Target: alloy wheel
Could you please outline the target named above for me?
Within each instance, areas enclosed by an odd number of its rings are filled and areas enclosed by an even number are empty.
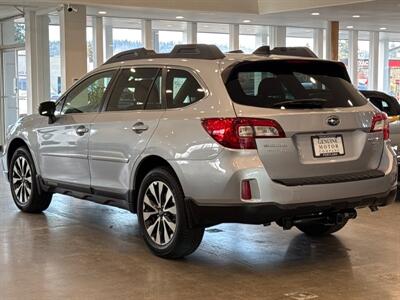
[[[148,187],[145,193],[142,210],[143,210],[143,220],[147,233],[154,243],[155,243],[159,246],[164,246],[171,241],[176,231],[177,219],[176,202],[172,192],[168,185],[160,181],[153,181]]]
[[[28,202],[32,192],[32,174],[31,169],[29,163],[25,157],[21,156],[16,159],[13,167],[12,174],[12,182],[15,195],[19,203],[23,205]]]

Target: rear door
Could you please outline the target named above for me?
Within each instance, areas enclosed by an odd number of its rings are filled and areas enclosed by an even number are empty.
[[[39,161],[42,177],[47,180],[87,187],[87,189],[90,185],[90,175],[88,157],[88,150],[89,134],[92,122],[100,110],[102,102],[115,71],[106,71],[94,75],[88,78],[71,90],[65,98],[58,104],[57,111],[57,117],[55,122],[44,127],[37,129],[37,136],[39,147]]]
[[[157,67],[134,67],[122,69],[110,95],[109,99],[101,113],[93,121],[89,147],[89,162],[91,173],[91,185],[94,190],[102,192],[107,191],[117,198],[126,195],[129,189],[131,177],[131,171],[136,160],[144,150],[158,123],[161,116],[165,110],[164,96],[162,92],[162,69]]]
[[[273,119],[278,122],[285,132],[285,138],[257,138],[257,148],[261,159],[270,177],[275,180],[293,184],[293,179],[318,177],[344,175],[368,176],[378,168],[383,150],[383,133],[370,133],[374,111],[365,99],[353,88],[343,67],[336,63],[306,60],[275,60],[238,65],[231,73],[226,83],[229,94],[233,101],[236,112],[239,117],[248,117]]]

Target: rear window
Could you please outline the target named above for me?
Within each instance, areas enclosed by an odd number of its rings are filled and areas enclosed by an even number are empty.
[[[277,61],[247,62],[240,63],[231,69],[225,70],[230,74],[224,74],[226,79],[226,86],[231,99],[236,103],[250,106],[281,109],[328,108],[349,107],[366,105],[367,101],[353,86],[350,82],[346,69],[337,63],[320,61],[289,60],[285,61],[281,60]]]

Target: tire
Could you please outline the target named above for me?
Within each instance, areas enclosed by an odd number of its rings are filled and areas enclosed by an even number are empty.
[[[319,223],[298,224],[296,227],[307,235],[314,237],[325,236],[336,232],[342,229],[347,223],[347,221],[346,221],[341,224],[331,225],[326,225]]]
[[[11,160],[9,171],[9,179],[12,196],[15,204],[21,211],[29,213],[41,213],[49,207],[52,198],[52,194],[41,190],[36,179],[36,169],[29,151],[26,147],[19,147],[14,153]]]
[[[142,182],[139,190],[138,205],[137,209],[140,228],[145,241],[147,245],[154,254],[162,258],[175,259],[184,257],[194,252],[200,244],[204,233],[204,228],[188,228],[187,219],[184,203],[184,195],[178,180],[168,168],[161,167],[152,170],[146,175]]]

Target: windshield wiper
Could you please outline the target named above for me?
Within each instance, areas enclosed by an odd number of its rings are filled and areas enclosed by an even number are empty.
[[[283,107],[287,106],[292,107],[314,107],[318,108],[322,107],[322,105],[328,101],[328,100],[320,98],[311,98],[309,99],[297,99],[282,101],[274,104],[272,107]]]

